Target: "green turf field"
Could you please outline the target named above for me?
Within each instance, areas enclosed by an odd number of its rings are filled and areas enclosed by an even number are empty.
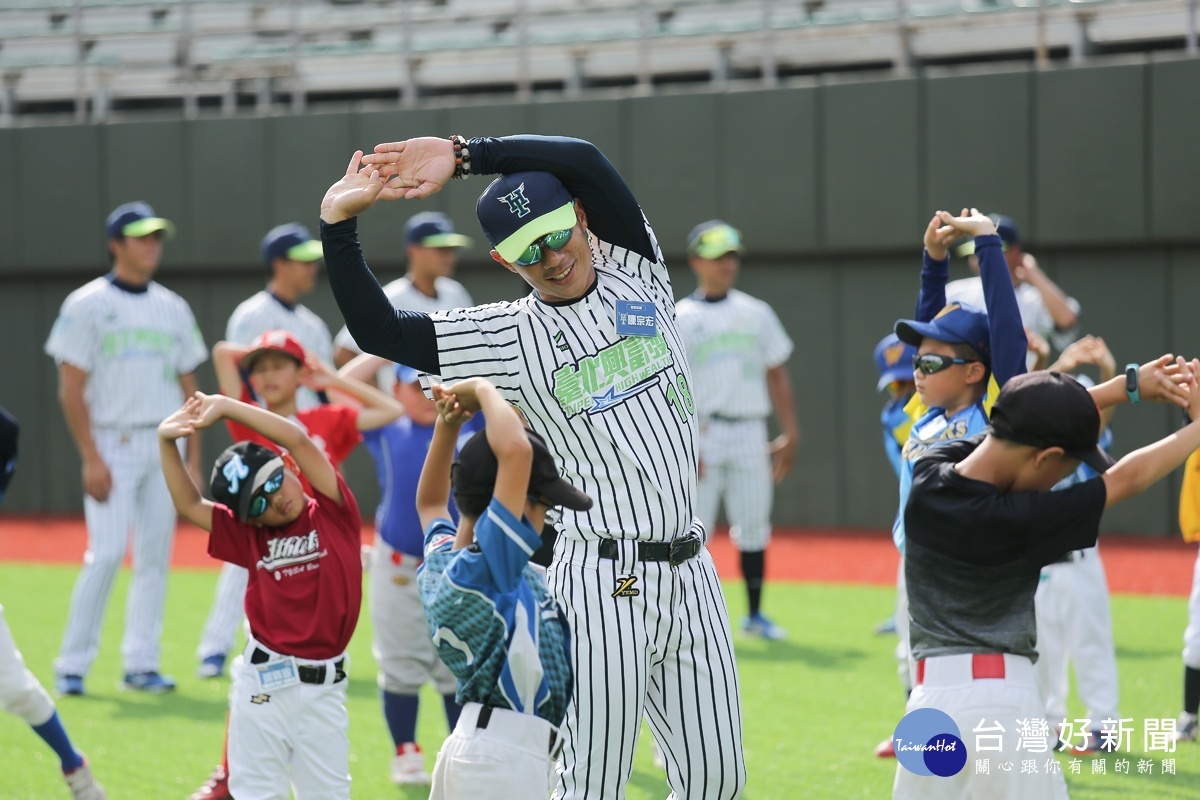
[[[889,613],[892,593],[884,588],[773,584],[767,593],[771,612],[790,630],[790,640],[778,644],[738,639],[749,784],[744,796],[755,799],[889,797],[895,765],[872,757],[873,746],[890,733],[904,710],[891,655],[894,638],[872,636],[871,627]],[[60,714],[114,800],[183,800],[219,759],[225,717],[227,682],[195,680],[193,652],[215,583],[217,572],[177,570],[171,577],[162,669],[181,681],[177,693],[155,697],[119,691],[119,644],[128,574],[123,572],[109,608],[101,655],[87,683],[89,697],[59,700]],[[1073,798],[1200,798],[1200,744],[1184,744],[1175,755],[1177,775],[1160,775],[1157,752],[1153,776],[1137,774],[1143,718],[1175,717],[1179,712],[1181,679],[1180,636],[1187,617],[1184,600],[1118,597],[1113,604],[1121,672],[1122,713],[1136,720],[1131,774],[1117,774],[1118,755],[1082,759],[1084,776],[1067,776]],[[0,565],[0,598],[13,633],[31,668],[48,687],[52,686],[51,663],[59,643],[75,568]],[[365,612],[351,648],[353,659],[349,691],[355,798],[419,798],[426,793],[395,788],[388,780],[390,746],[377,699],[368,620]],[[50,750],[15,717],[0,714],[0,800],[45,800],[68,797]],[[648,741],[643,738],[627,797],[634,800],[666,797],[666,781],[652,765]],[[422,712],[420,735],[430,762],[446,729],[439,702],[433,694]],[[1107,775],[1090,775],[1092,760],[1106,761]],[[742,601],[740,592],[733,590],[731,612],[737,619]]]

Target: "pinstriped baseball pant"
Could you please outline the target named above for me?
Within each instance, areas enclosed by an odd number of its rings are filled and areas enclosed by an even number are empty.
[[[98,428],[93,431],[94,440],[112,475],[112,491],[104,503],[85,496],[84,507],[88,533],[88,546],[81,571],[74,588],[66,628],[56,668],[59,674],[86,675],[98,652],[103,619],[112,586],[132,538],[133,577],[127,599],[125,630],[121,648],[126,673],[156,671],[159,667],[160,644],[166,588],[176,517],[161,468],[155,427],[147,427],[126,431]]]
[[[746,781],[739,688],[727,611],[713,562],[707,549],[675,568],[664,562],[637,562],[635,541],[619,540],[619,559],[599,559],[597,542],[587,543],[560,537],[547,582],[570,625],[575,690],[563,728],[566,740],[562,757],[564,769],[555,793],[556,800],[623,799],[644,714],[664,753],[671,800],[729,800],[739,797]]]

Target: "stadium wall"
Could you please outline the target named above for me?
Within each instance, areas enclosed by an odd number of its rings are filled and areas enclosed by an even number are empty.
[[[674,267],[677,295],[693,288],[682,253],[685,234],[695,222],[721,216],[743,229],[748,245],[741,287],[771,302],[798,345],[790,364],[804,438],[795,472],[777,492],[777,524],[864,527],[887,526],[895,509],[895,483],[881,451],[871,347],[915,302],[921,232],[931,210],[972,204],[1012,215],[1045,270],[1084,306],[1080,331],[1105,336],[1120,363],[1167,351],[1200,352],[1195,298],[1200,297],[1200,106],[1195,101],[1200,59],[1140,61],[1044,71],[950,72],[916,78],[852,82],[830,79],[804,86],[732,93],[699,92],[632,98],[249,118],[145,121],[101,125],[0,129],[0,359],[0,402],[23,422],[21,465],[6,502],[5,512],[76,512],[81,509],[79,461],[57,403],[55,367],[41,349],[59,305],[71,289],[106,270],[101,223],[108,210],[127,199],[143,198],[178,225],[158,278],[190,301],[209,344],[222,337],[229,312],[266,280],[258,255],[259,238],[272,225],[295,218],[315,228],[320,197],[356,148],[415,135],[557,133],[596,141],[630,181]],[[413,208],[389,205],[365,214],[359,231],[369,260],[384,280],[401,274],[403,221]],[[1106,528],[1160,536],[1175,531],[1177,479],[1108,514]],[[479,302],[511,298],[523,290],[518,280],[494,267],[479,245],[465,254],[459,273]],[[1117,449],[1123,452],[1176,426],[1178,414],[1166,408],[1122,409],[1115,418]],[[481,243],[472,206],[484,180],[453,186],[422,207],[444,210]],[[359,451],[346,468],[368,516],[377,499],[370,459]],[[337,329],[342,322],[326,284],[305,302]],[[205,436],[206,461],[227,442],[224,430]],[[210,365],[200,370],[201,386],[216,387]]]

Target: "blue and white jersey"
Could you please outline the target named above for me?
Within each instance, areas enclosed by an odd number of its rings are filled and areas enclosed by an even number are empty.
[[[415,504],[416,491],[435,427],[415,423],[406,416],[389,425],[362,433],[364,444],[374,460],[377,479],[381,490],[381,500],[375,513],[375,532],[393,549],[406,555],[420,557],[424,550],[425,538]],[[459,445],[483,427],[483,415],[477,414],[461,426],[459,437]],[[450,511],[456,522],[457,513],[451,500]]]
[[[572,691],[569,630],[565,619],[550,594],[541,575],[529,565],[529,558],[541,545],[541,537],[524,518],[518,519],[494,499],[474,526],[476,544],[454,551],[455,526],[447,519],[434,520],[426,531],[425,560],[418,572],[418,583],[432,639],[441,659],[458,680],[457,702],[473,702],[539,716],[557,727],[562,723]]]

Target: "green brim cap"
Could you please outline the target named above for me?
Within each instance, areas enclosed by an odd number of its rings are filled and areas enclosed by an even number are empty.
[[[577,222],[573,200],[525,224],[496,245],[494,249],[506,262],[514,263],[533,242],[549,233],[573,228]]]
[[[468,247],[472,244],[472,240],[468,237],[462,234],[454,233],[442,233],[425,237],[419,241],[419,246],[434,248],[463,248]]]
[[[286,253],[288,259],[305,262],[310,262],[320,260],[323,256],[323,246],[320,240],[311,239],[307,241],[289,248]]]
[[[122,228],[122,235],[128,237],[142,237],[160,231],[164,232],[167,237],[173,237],[175,233],[175,226],[167,219],[156,217],[148,217],[131,222]]]
[[[689,244],[688,252],[697,257],[710,260],[719,258],[730,252],[742,253],[743,249],[740,232],[731,226],[724,223],[713,225],[694,234]]]

